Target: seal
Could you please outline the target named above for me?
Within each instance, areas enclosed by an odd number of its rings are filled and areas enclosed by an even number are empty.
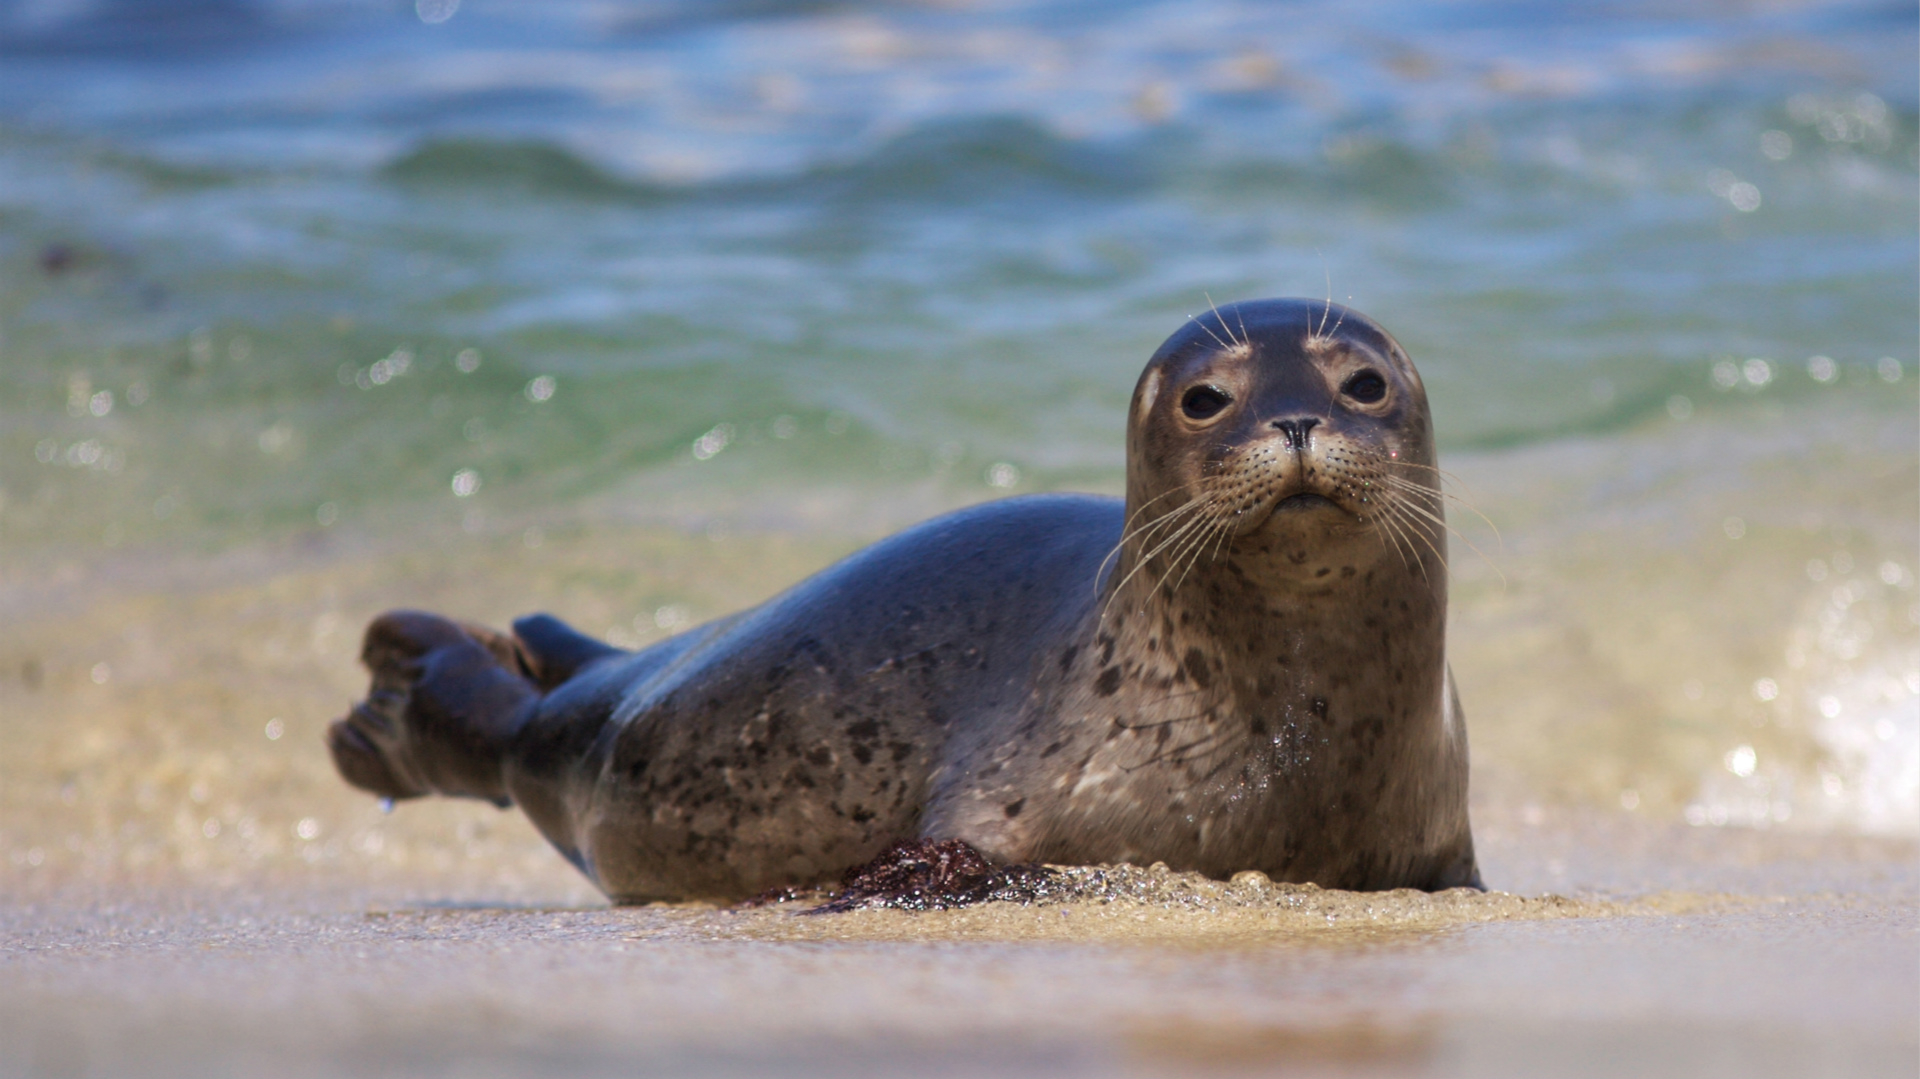
[[[1468,739],[1445,657],[1445,526],[1426,391],[1405,349],[1371,319],[1328,302],[1278,298],[1230,305],[1191,319],[1151,356],[1130,400],[1125,501],[1081,495],[1029,496],[988,503],[931,520],[863,550],[763,604],[630,653],[583,636],[544,614],[516,620],[509,635],[419,612],[389,612],[369,626],[362,657],[373,674],[369,697],[328,729],[337,769],[352,784],[392,800],[434,793],[519,805],[562,853],[615,901],[742,897],[828,880],[904,839],[964,842],[994,864],[1158,863],[1223,878],[1243,870],[1346,889],[1480,887],[1467,811]]]

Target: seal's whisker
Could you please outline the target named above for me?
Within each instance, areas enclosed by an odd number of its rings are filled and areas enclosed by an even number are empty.
[[[1424,577],[1424,567],[1414,546],[1408,523],[1393,511],[1392,504],[1382,506],[1384,521],[1394,535],[1396,551],[1400,554],[1405,569],[1417,564],[1421,565]]]
[[[1402,547],[1398,531],[1391,518],[1383,510],[1375,514],[1372,520],[1376,524],[1378,533],[1385,539],[1403,563],[1403,569],[1411,569],[1406,552]]]
[[[1176,488],[1149,499],[1133,512],[1123,526],[1121,538],[1101,561],[1094,574],[1096,590],[1100,579],[1110,564],[1131,540],[1143,540],[1158,528],[1181,515],[1193,502],[1185,503],[1153,520],[1137,530],[1133,530],[1133,523],[1154,503],[1173,494],[1182,493],[1181,489]]]
[[[1241,314],[1242,332],[1240,336],[1235,338],[1232,327],[1228,325],[1208,292],[1203,292],[1216,321],[1232,343],[1232,351],[1238,351],[1251,352],[1251,344],[1244,331],[1244,318]]]
[[[1401,498],[1398,502],[1400,508],[1414,511],[1431,521],[1466,545],[1499,576],[1504,588],[1506,579],[1499,567],[1462,532],[1447,522],[1443,516],[1427,508]],[[1405,489],[1425,494],[1436,493],[1435,489],[1389,476],[1385,477],[1391,484],[1405,484]]]
[[[1226,325],[1209,293],[1202,291],[1211,312],[1221,331],[1226,334],[1227,340],[1224,340],[1203,320],[1197,318],[1193,319],[1224,352],[1235,352],[1241,347],[1239,342],[1228,343],[1233,337],[1231,330]]]
[[[1142,555],[1136,563],[1118,583],[1114,585],[1106,604],[1102,607],[1101,618],[1102,622],[1110,611],[1112,604],[1116,602],[1127,584],[1163,550],[1189,532],[1197,525],[1203,524],[1205,520],[1204,516],[1195,516],[1182,523],[1176,528],[1154,548]],[[1197,500],[1187,505],[1197,505],[1201,503]]]
[[[1345,310],[1344,306],[1341,315],[1336,319],[1334,327],[1327,336],[1331,337],[1338,334],[1339,331],[1344,324]],[[1331,305],[1331,299],[1329,295],[1328,303],[1329,309]]]
[[[1383,487],[1404,505],[1417,509],[1435,522],[1451,532],[1455,531],[1444,519],[1439,502],[1438,491],[1428,486],[1404,481],[1392,476],[1382,478]]]
[[[1480,519],[1495,535],[1497,548],[1504,550],[1504,542],[1497,525],[1468,499],[1439,487],[1433,487],[1439,496],[1457,505]],[[1468,486],[1452,473],[1434,466],[1416,464],[1411,462],[1395,461],[1394,464],[1402,467],[1427,469],[1441,476],[1450,484],[1464,488]],[[1396,476],[1389,472],[1385,475],[1404,483],[1418,483],[1408,478]]]
[[[1180,582],[1184,580],[1188,570],[1197,562],[1199,552],[1203,549],[1209,539],[1223,524],[1217,518],[1208,520],[1206,527],[1196,533],[1170,557],[1169,575],[1176,569],[1180,570],[1179,579],[1169,591],[1169,596],[1178,589]]]
[[[1389,511],[1396,515],[1411,536],[1429,549],[1441,565],[1445,565],[1445,556],[1429,533],[1428,528],[1420,527],[1422,523],[1404,515],[1408,505],[1403,502],[1395,502],[1388,505]],[[1427,574],[1426,561],[1416,558],[1424,578]]]
[[[1168,568],[1155,583],[1149,595],[1156,593],[1174,573],[1177,569],[1181,570],[1179,578],[1167,592],[1169,598],[1173,595],[1186,577],[1186,571],[1180,567],[1184,564],[1190,569],[1189,555],[1196,552],[1218,526],[1217,522],[1205,521],[1203,529],[1190,535],[1169,559]]]
[[[1195,546],[1188,564],[1188,571],[1197,566],[1202,553],[1205,553],[1209,563],[1217,561],[1223,544],[1230,544],[1233,520],[1231,515],[1218,517],[1209,537],[1204,538]],[[1187,571],[1183,571],[1180,581],[1175,584],[1174,591],[1184,582]]]
[[[1326,284],[1326,299],[1322,310],[1319,324],[1311,336],[1316,340],[1323,339],[1326,322],[1331,310],[1331,288],[1330,269],[1323,261],[1323,272]]]
[[[1426,566],[1415,545],[1415,541],[1426,539],[1411,519],[1406,516],[1400,503],[1391,499],[1384,499],[1380,504],[1382,521],[1388,524],[1394,531],[1399,541],[1405,543],[1405,556],[1410,557],[1412,564],[1419,567],[1424,578],[1426,571]],[[1433,545],[1429,540],[1426,545],[1431,549]]]
[[[1131,535],[1123,537],[1122,544],[1133,543],[1144,544],[1151,541],[1154,535],[1163,529],[1171,526],[1187,515],[1205,507],[1205,500],[1196,500],[1184,504],[1135,530]]]
[[[1222,549],[1231,546],[1232,526],[1230,519],[1224,519],[1219,522],[1212,544],[1206,551],[1208,563],[1217,561]],[[1199,554],[1196,550],[1193,565],[1198,563]]]
[[[1123,547],[1130,543],[1145,543],[1157,532],[1173,524],[1189,514],[1203,507],[1204,502],[1199,499],[1183,504],[1124,535],[1119,546]]]
[[[1193,568],[1198,564],[1200,554],[1205,548],[1209,540],[1222,526],[1217,523],[1213,523],[1199,533],[1193,540],[1181,550],[1179,560],[1167,570],[1170,576],[1177,567],[1179,574],[1167,591],[1169,597],[1175,595]]]

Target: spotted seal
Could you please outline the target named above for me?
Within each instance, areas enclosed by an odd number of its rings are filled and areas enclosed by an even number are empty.
[[[1257,869],[1278,880],[1354,889],[1479,887],[1468,816],[1468,743],[1444,648],[1447,576],[1432,427],[1422,382],[1404,349],[1371,319],[1327,302],[1281,299],[1236,303],[1190,320],[1149,359],[1128,409],[1126,500],[1063,494],[1010,498],[939,517],[866,548],[765,603],[631,653],[588,638],[541,614],[500,633],[419,612],[389,612],[367,629],[363,658],[373,673],[370,695],[328,730],[333,759],[348,782],[389,799],[436,793],[520,805],[550,842],[615,901],[735,897],[827,880],[902,838],[966,842],[994,863],[1156,863],[1219,877]]]

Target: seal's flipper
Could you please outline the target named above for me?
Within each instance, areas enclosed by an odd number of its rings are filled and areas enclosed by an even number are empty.
[[[352,784],[387,798],[410,798],[432,793],[482,798],[503,806],[510,803],[501,774],[501,758],[513,733],[525,723],[541,693],[525,673],[516,642],[507,636],[421,612],[389,611],[368,626],[361,657],[373,676],[368,696],[329,728],[327,742],[339,772]]]
[[[568,680],[582,668],[602,658],[626,654],[620,649],[580,633],[550,615],[536,614],[514,620],[513,630],[527,674],[544,691],[549,691]]]

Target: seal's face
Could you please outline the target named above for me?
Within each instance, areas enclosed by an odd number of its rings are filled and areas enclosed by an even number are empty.
[[[1139,558],[1179,560],[1232,549],[1237,563],[1271,566],[1272,573],[1309,584],[1385,558],[1424,562],[1438,516],[1431,430],[1423,386],[1407,354],[1383,329],[1357,313],[1316,301],[1270,300],[1231,305],[1191,321],[1159,348],[1136,387],[1129,441],[1129,502],[1139,521],[1161,526],[1143,535]]]

